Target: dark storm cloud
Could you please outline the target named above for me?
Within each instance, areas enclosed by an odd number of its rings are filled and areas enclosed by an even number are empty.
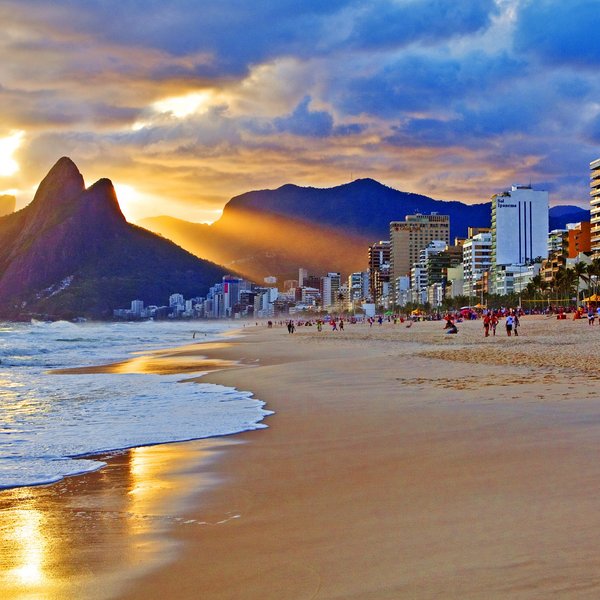
[[[517,51],[532,54],[549,65],[566,64],[576,67],[592,68],[600,66],[600,0],[531,0],[523,3],[517,13],[517,25],[514,36],[514,45]]]
[[[278,132],[310,137],[326,137],[332,134],[334,122],[333,117],[326,111],[310,110],[309,106],[311,98],[307,95],[290,115],[284,117],[276,118],[274,122],[275,128]]]
[[[407,111],[420,111],[448,106],[467,97],[477,96],[485,101],[484,96],[506,87],[506,83],[527,74],[527,64],[504,54],[498,56],[475,53],[459,58],[447,58],[440,56],[420,53],[407,55],[384,66],[375,73],[350,79],[347,85],[331,92],[340,95],[341,106],[351,114],[367,113],[393,117]],[[487,102],[494,102],[494,97],[488,97]]]
[[[377,49],[401,47],[414,42],[436,43],[441,41],[474,33],[486,28],[490,25],[492,17],[498,13],[498,8],[494,0],[482,0],[471,2],[461,2],[454,0],[432,0],[425,2],[414,0],[410,2],[399,3],[388,0],[369,4],[356,21],[349,42],[354,46],[364,49]]]

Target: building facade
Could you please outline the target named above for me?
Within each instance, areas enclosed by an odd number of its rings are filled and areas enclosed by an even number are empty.
[[[395,281],[397,277],[410,274],[412,266],[419,261],[419,252],[432,241],[439,240],[449,244],[450,240],[450,220],[448,215],[433,214],[429,215],[407,215],[404,221],[394,221],[390,223],[390,263],[391,279]]]
[[[370,298],[376,305],[380,304],[385,292],[386,285],[389,286],[390,278],[390,241],[384,240],[375,243],[369,247],[368,255],[369,289]]]
[[[590,163],[590,194],[591,198],[590,202],[591,206],[591,250],[593,254],[593,258],[600,258],[600,157]]]
[[[568,259],[576,258],[579,254],[584,253],[589,254],[591,251],[591,222],[581,222],[577,223],[567,224],[568,236]]]
[[[519,269],[515,267],[526,265],[539,258],[544,259],[548,256],[548,233],[549,215],[548,192],[539,190],[533,190],[531,186],[512,186],[511,190],[492,196],[492,293],[504,294],[512,292],[512,273]]]
[[[491,232],[474,233],[475,234],[467,239],[463,245],[464,283],[463,291],[465,296],[473,297],[477,297],[477,292],[481,290],[481,286],[477,284],[483,278],[483,273],[489,270],[491,266],[491,259],[492,237]]]

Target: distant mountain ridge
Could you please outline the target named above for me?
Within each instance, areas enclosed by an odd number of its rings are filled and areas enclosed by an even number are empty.
[[[301,187],[289,183],[274,190],[251,191],[232,198],[226,205],[220,219],[211,225],[191,223],[170,217],[145,218],[139,224],[172,240],[196,254],[228,266],[253,279],[260,280],[267,275],[275,275],[282,279],[296,279],[298,267],[305,267],[313,274],[321,274],[334,269],[346,274],[366,268],[368,246],[377,240],[388,239],[390,221],[403,220],[408,214],[437,212],[450,215],[451,239],[466,236],[468,227],[489,227],[491,220],[491,202],[470,205],[455,201],[441,201],[422,195],[398,191],[371,179],[360,179],[332,188]],[[550,212],[550,229],[563,228],[566,223],[589,219],[589,212],[574,206],[552,208]]]
[[[227,272],[223,268],[196,257],[175,244],[139,227],[127,223],[120,209],[113,185],[108,179],[101,179],[86,189],[81,173],[69,158],[63,157],[53,167],[41,183],[31,204],[16,213],[0,218],[0,317],[15,319],[39,315],[66,318],[81,316],[103,318],[111,316],[114,308],[129,306],[131,300],[140,299],[147,303],[167,304],[169,294],[180,292],[188,297],[204,294],[210,286]]]
[[[376,240],[388,235],[390,220],[403,220],[407,214],[439,212],[450,216],[451,237],[465,237],[468,225],[482,227],[491,220],[491,203],[469,205],[456,201],[434,200],[428,196],[396,190],[369,178],[365,178],[331,188],[300,187],[289,183],[274,190],[251,191],[232,198],[225,207],[221,219],[227,219],[234,213],[251,210],[274,214],[342,229]]]

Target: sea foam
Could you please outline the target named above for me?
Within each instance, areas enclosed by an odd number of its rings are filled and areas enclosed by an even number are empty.
[[[215,340],[225,327],[217,324],[199,326],[185,322],[163,323],[83,324],[62,323],[0,324],[0,488],[52,483],[65,477],[101,468],[104,462],[82,457],[139,446],[219,436],[266,427],[261,422],[270,412],[263,408],[264,404],[249,393],[218,385],[182,381],[182,375],[130,374],[55,374],[47,369],[100,364],[126,358],[132,354],[192,342],[192,331],[200,330],[203,341]]]

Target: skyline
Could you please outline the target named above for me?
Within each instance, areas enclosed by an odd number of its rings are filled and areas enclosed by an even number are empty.
[[[325,188],[367,176],[400,190],[424,194],[437,199],[482,202],[514,183],[528,183],[550,192],[551,203],[589,206],[589,162],[600,156],[600,83],[594,75],[600,61],[600,41],[595,34],[600,24],[599,2],[483,0],[462,6],[448,0],[359,2],[342,0],[327,3],[257,2],[250,7],[234,0],[208,5],[189,2],[89,2],[33,0],[25,4],[10,0],[0,6],[6,34],[0,43],[5,59],[0,80],[0,194],[16,194],[18,209],[29,203],[42,176],[61,155],[71,156],[87,175],[86,186],[103,176],[113,180],[124,213],[129,220],[164,214],[196,222],[213,222],[230,197],[254,189],[274,188],[287,183]]]

